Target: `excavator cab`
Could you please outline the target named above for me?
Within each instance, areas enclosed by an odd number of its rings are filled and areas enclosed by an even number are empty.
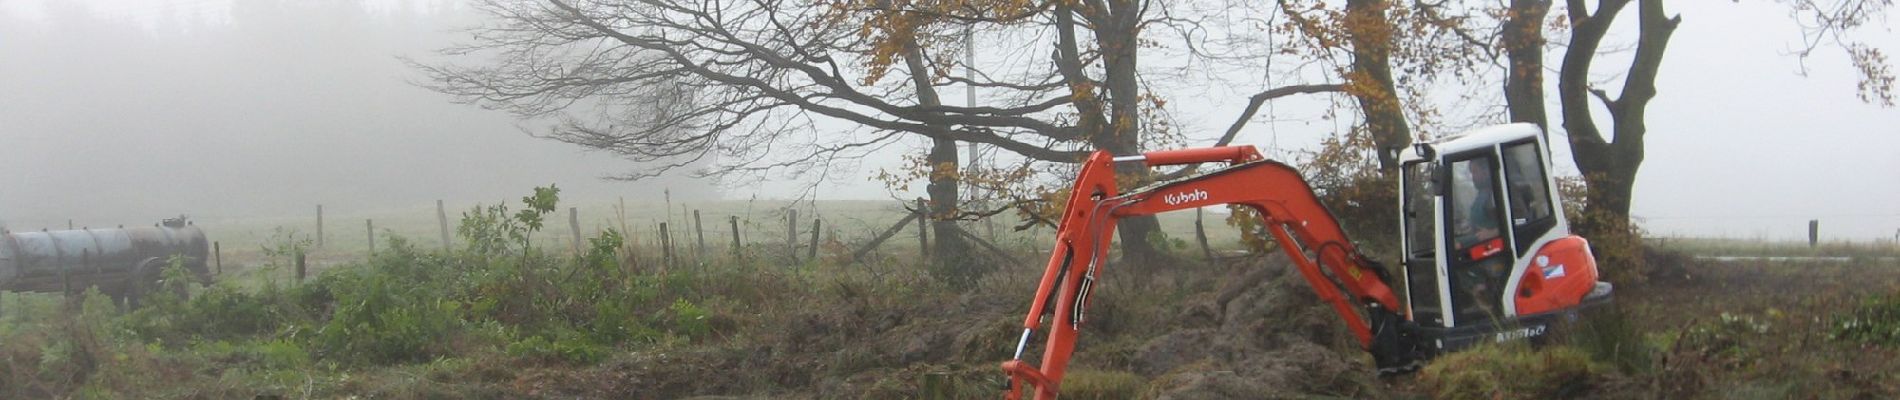
[[[1611,286],[1598,280],[1594,259],[1585,240],[1570,233],[1555,182],[1549,173],[1548,148],[1535,125],[1513,124],[1480,129],[1434,143],[1414,145],[1414,151],[1402,156],[1400,183],[1402,272],[1407,315],[1416,325],[1428,353],[1451,351],[1487,340],[1498,342],[1542,336],[1556,320],[1574,318],[1576,309],[1609,301]]]

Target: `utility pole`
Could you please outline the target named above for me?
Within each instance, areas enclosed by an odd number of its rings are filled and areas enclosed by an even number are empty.
[[[966,55],[964,65],[966,82],[966,106],[974,108],[976,104],[976,92],[974,67],[975,59],[975,51],[973,29],[974,23],[964,26],[964,35]],[[969,160],[964,179],[966,189],[963,195],[967,198],[976,198],[976,185],[970,182],[969,177],[974,176],[982,165],[981,153],[977,142],[972,141],[968,145]],[[991,239],[995,237],[993,219],[984,218],[984,223]],[[987,204],[980,202],[974,205],[978,208],[987,208]]]
[[[970,83],[966,83],[966,107],[976,107],[976,88],[974,84],[974,65],[975,59],[974,55],[973,24],[965,25],[963,34],[966,46],[966,56],[964,62],[965,78]],[[979,144],[973,141],[968,144],[968,151],[970,155],[970,164],[967,169],[974,172],[980,164]],[[974,184],[969,186],[973,188]]]

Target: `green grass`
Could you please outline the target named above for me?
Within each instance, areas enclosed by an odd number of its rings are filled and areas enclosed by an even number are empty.
[[[1645,239],[1648,245],[1698,256],[1784,257],[1838,257],[1861,258],[1900,258],[1900,245],[1890,240],[1854,241],[1836,240],[1822,241],[1811,247],[1806,241],[1777,241],[1746,239],[1677,237],[1658,237]]]

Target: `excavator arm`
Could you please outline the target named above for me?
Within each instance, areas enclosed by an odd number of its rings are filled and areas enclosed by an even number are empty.
[[[1023,325],[1024,331],[1012,359],[1001,365],[1010,378],[1005,398],[1019,399],[1025,384],[1036,387],[1035,400],[1053,400],[1058,395],[1096,281],[1107,266],[1109,245],[1118,219],[1223,204],[1241,205],[1257,211],[1263,226],[1321,298],[1341,316],[1363,347],[1372,352],[1382,372],[1410,369],[1421,358],[1384,269],[1358,253],[1337,222],[1303,178],[1290,166],[1262,158],[1251,145],[1148,152],[1138,156],[1113,157],[1105,152],[1095,152],[1084,164],[1059,223],[1056,243]],[[1119,193],[1115,183],[1115,163],[1140,162],[1149,167],[1214,162],[1229,162],[1229,167],[1187,178]],[[1041,364],[1031,365],[1021,358],[1023,352],[1044,321],[1050,315]]]

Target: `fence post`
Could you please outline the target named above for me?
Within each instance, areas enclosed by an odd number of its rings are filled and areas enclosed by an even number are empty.
[[[582,255],[582,243],[583,239],[578,222],[578,214],[577,207],[569,207],[569,219],[571,232],[573,236],[573,251],[576,256]]]
[[[797,236],[796,231],[797,209],[788,209],[788,234],[786,242],[788,246],[788,254],[792,264],[798,264],[797,251]]]
[[[920,247],[920,253],[927,262],[930,258],[931,252],[928,245],[928,240],[930,224],[929,214],[926,203],[920,198],[915,201],[916,207],[915,213],[918,221],[918,239]]]
[[[738,218],[735,214],[734,216],[729,216],[729,220],[732,236],[732,251],[734,256],[737,257],[742,256],[741,249],[741,241],[738,223]]]
[[[662,221],[659,226],[660,241],[663,254],[663,263],[668,269],[674,266],[674,254],[668,230],[668,224]]]
[[[1204,258],[1211,263],[1215,258],[1210,246],[1205,232],[1203,220],[1203,210],[1200,208],[1196,208],[1196,218],[1194,224],[1195,233],[1197,241],[1204,254]]]
[[[59,276],[65,283],[66,296],[70,297],[75,292],[72,292],[72,275],[67,274],[65,269],[71,269],[62,264],[59,268]],[[85,250],[80,250],[80,264],[83,268],[86,265],[93,265],[93,250],[90,248],[85,248]],[[137,275],[133,275],[133,279],[144,279],[144,277],[137,277]],[[133,282],[133,284],[142,284],[142,282]],[[133,273],[139,273],[139,271],[133,271]]]
[[[817,247],[822,223],[822,219],[814,219],[812,230],[810,237],[810,245],[808,249],[808,260],[816,260]]]
[[[447,250],[451,248],[451,241],[446,216],[444,204],[443,200],[438,199],[436,202],[437,213],[440,231],[440,235],[443,249]]]
[[[369,255],[373,257],[375,254],[375,244],[373,223],[373,219],[366,219],[366,228],[369,247],[368,250]]]
[[[217,275],[222,275],[222,267],[221,246],[220,242],[214,241],[213,245],[214,249],[214,257]]]
[[[304,281],[306,276],[306,254],[304,250],[298,247],[294,252],[294,267],[296,276],[296,280],[300,283]]]
[[[696,237],[696,258],[704,260],[705,256],[705,247],[704,232],[701,218],[699,210],[696,209],[692,211]]]
[[[1818,220],[1810,220],[1808,224],[1808,236],[1810,247],[1813,248],[1818,245]]]
[[[316,246],[320,248],[324,246],[323,217],[323,206],[318,203],[316,210]]]

